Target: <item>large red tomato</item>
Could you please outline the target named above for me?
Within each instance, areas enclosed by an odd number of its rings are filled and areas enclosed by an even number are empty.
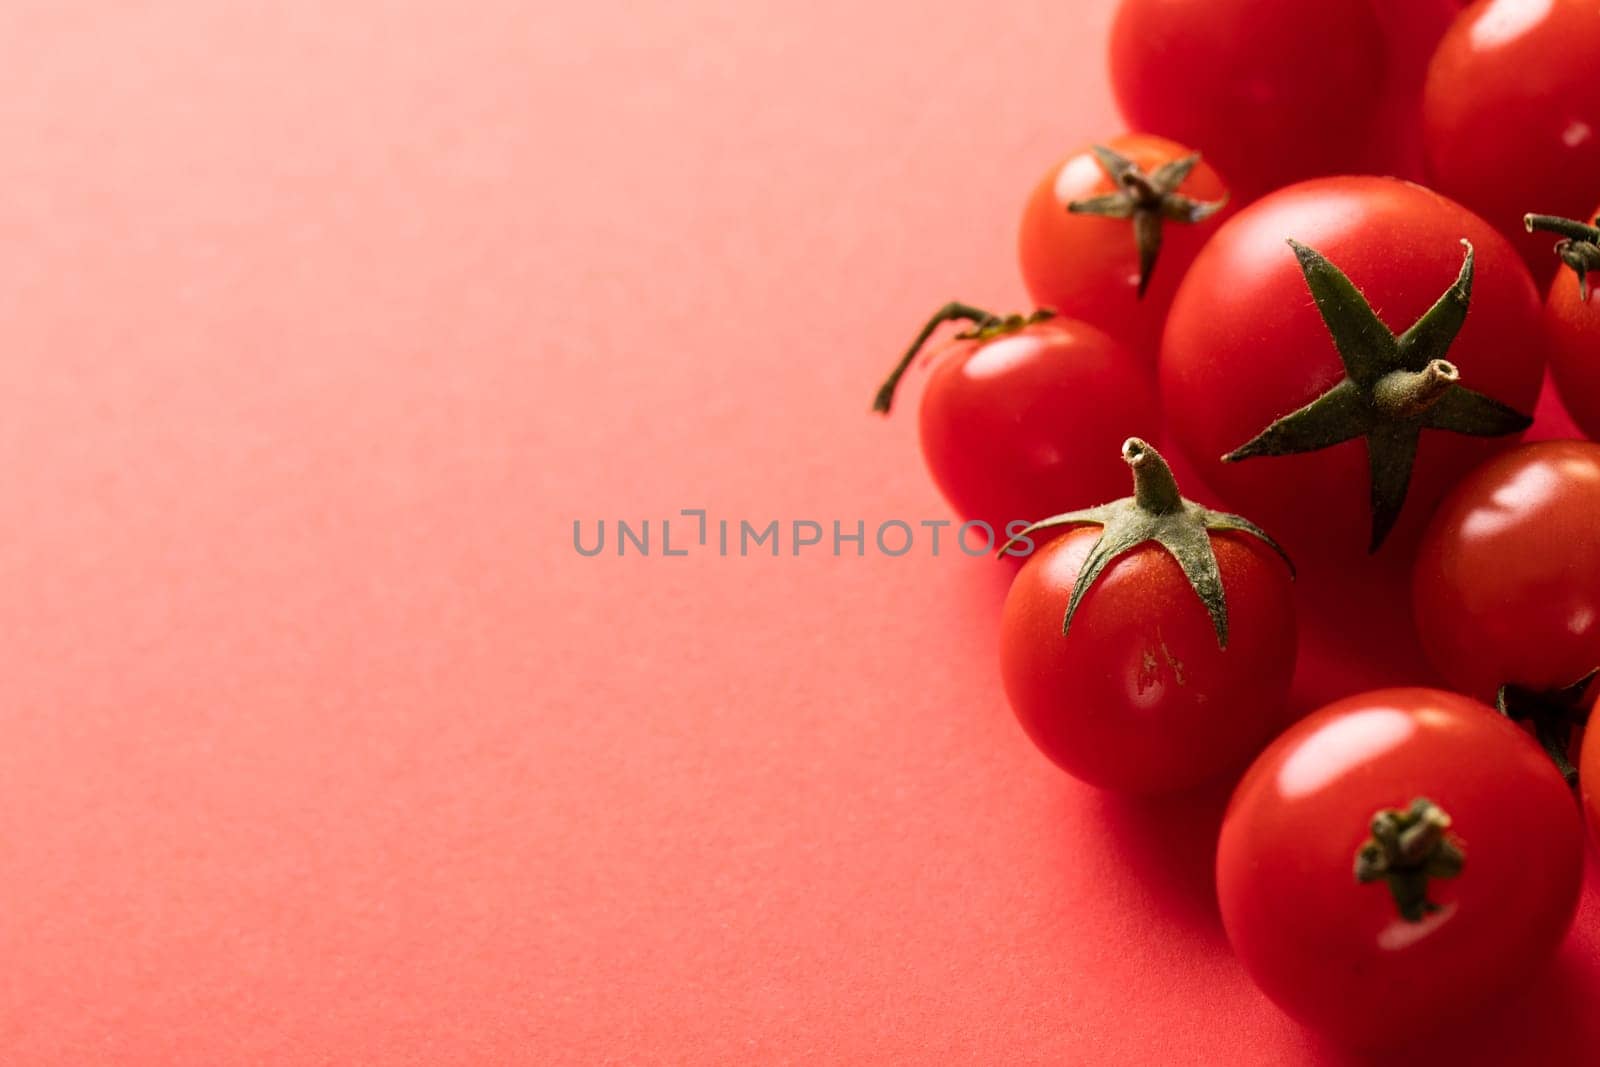
[[[1468,475],[1442,503],[1424,535],[1413,573],[1413,606],[1417,629],[1429,657],[1451,686],[1484,700],[1500,700],[1508,715],[1527,720],[1556,763],[1570,777],[1569,748],[1573,728],[1586,720],[1591,700],[1586,680],[1600,665],[1600,488],[1600,444],[1577,441],[1544,441],[1509,450]]]
[[[1349,171],[1368,146],[1386,89],[1383,36],[1368,0],[1328,0],[1304,4],[1247,0],[1122,0],[1111,28],[1110,69],[1117,101],[1130,126],[1198,146],[1246,198],[1300,178]]]
[[[1019,234],[1019,259],[1024,282],[1037,305],[1100,327],[1154,364],[1166,313],[1181,276],[1226,211],[1227,190],[1218,174],[1191,149],[1161,138],[1130,133],[1071,155],[1045,174],[1026,203]]]
[[[1142,440],[1131,439],[1122,452],[1135,474],[1135,495],[1107,506],[1045,521],[1032,537],[1067,529],[1034,552],[1016,576],[1003,609],[1000,665],[1007,695],[1024,729],[1043,752],[1070,774],[1105,789],[1148,792],[1183,789],[1240,769],[1287,720],[1286,697],[1297,651],[1289,568],[1261,532],[1237,517],[1212,512],[1182,499],[1162,457]]]
[[[1090,459],[1114,451],[1133,426],[1148,425],[1155,404],[1145,369],[1127,350],[1098,329],[1072,320],[1038,315],[1000,317],[967,305],[950,304],[935,314],[876,396],[874,408],[887,414],[901,378],[934,330],[945,321],[967,321],[972,327],[952,343],[922,355],[930,370],[921,403],[919,426],[924,460],[939,489],[963,519],[987,523],[993,535],[1002,540],[1010,523],[1027,523],[1067,508],[1095,503],[1115,496],[1125,483],[1122,474]]]
[[[1431,61],[1425,93],[1423,133],[1430,174],[1436,187],[1475,210],[1513,239],[1540,279],[1553,272],[1547,243],[1521,232],[1522,218],[1528,211],[1573,217],[1593,206],[1600,183],[1600,83],[1596,58],[1600,53],[1600,5],[1590,0],[1481,0],[1466,11],[1447,33]]]
[[[1175,299],[1164,338],[1158,376],[1170,435],[1225,499],[1276,532],[1293,555],[1343,559],[1382,543],[1394,528],[1389,555],[1402,559],[1426,517],[1451,483],[1501,445],[1485,438],[1524,429],[1541,384],[1543,365],[1539,300],[1527,271],[1507,241],[1481,219],[1428,189],[1393,179],[1353,177],[1314,180],[1282,190],[1241,211],[1216,234],[1191,267]]]
[[[1551,373],[1566,409],[1583,432],[1592,438],[1600,438],[1600,291],[1600,208],[1586,218],[1592,225],[1578,226],[1579,220],[1559,220],[1571,224],[1566,237],[1545,237],[1560,249],[1551,261],[1566,261],[1567,267],[1560,270],[1550,290],[1545,312]]]
[[[1410,1043],[1434,1027],[1469,1015],[1497,993],[1520,986],[1555,953],[1573,918],[1582,878],[1583,838],[1577,806],[1560,775],[1527,736],[1490,708],[1455,694],[1429,689],[1393,689],[1360,694],[1334,703],[1296,724],[1263,753],[1240,782],[1223,821],[1217,856],[1217,891],[1224,928],[1239,958],[1258,985],[1290,1015],[1350,1043],[1369,1045]]]

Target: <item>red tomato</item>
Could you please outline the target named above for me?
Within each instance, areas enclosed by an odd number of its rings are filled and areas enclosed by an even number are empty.
[[[1573,269],[1561,269],[1552,286],[1546,303],[1545,318],[1549,343],[1551,373],[1564,405],[1577,425],[1591,438],[1600,438],[1600,291],[1600,243],[1586,242],[1594,250],[1589,257],[1595,264],[1585,272],[1583,283]],[[1585,218],[1600,225],[1600,208]]]
[[[1454,693],[1416,688],[1374,691],[1335,702],[1296,724],[1263,753],[1240,782],[1224,818],[1217,854],[1217,890],[1224,927],[1243,965],[1266,994],[1302,1022],[1358,1045],[1398,1044],[1473,1011],[1497,993],[1519,986],[1554,954],[1573,918],[1582,878],[1583,838],[1576,804],[1559,774],[1522,731],[1487,707]]]
[[[1026,206],[1019,234],[1019,256],[1023,279],[1035,303],[1100,327],[1154,364],[1166,313],[1181,276],[1227,209],[1193,224],[1170,218],[1161,221],[1160,202],[1147,209],[1156,227],[1159,255],[1148,275],[1148,288],[1141,294],[1141,259],[1134,218],[1070,212],[1068,204],[1080,205],[1125,192],[1093,150],[1086,147],[1051,169],[1036,186]],[[1161,138],[1132,134],[1110,139],[1104,146],[1139,167],[1145,178],[1196,154],[1193,150]],[[1227,188],[1214,170],[1201,159],[1176,190],[1196,205],[1217,205],[1227,200]]]
[[[1115,451],[1131,428],[1149,424],[1154,402],[1148,378],[1133,355],[1101,331],[1085,324],[1062,318],[1000,319],[978,309],[952,304],[938,313],[877,396],[876,409],[887,413],[901,373],[939,322],[963,319],[984,324],[979,336],[961,339],[924,357],[931,369],[921,402],[920,433],[924,459],[937,486],[962,518],[985,522],[1000,540],[1011,522],[1030,522],[1064,509],[1113,498],[1125,486],[1125,474],[1083,459]]]
[[[1275,193],[1237,214],[1214,236],[1191,267],[1171,307],[1158,374],[1170,434],[1224,499],[1275,531],[1293,556],[1343,560],[1385,539],[1390,524],[1399,519],[1386,556],[1404,558],[1432,507],[1460,475],[1503,445],[1434,426],[1471,427],[1478,415],[1491,414],[1494,425],[1471,432],[1504,433],[1525,425],[1543,379],[1538,297],[1527,271],[1507,241],[1478,217],[1429,190],[1398,180],[1361,177],[1314,180]],[[1434,405],[1415,415],[1405,402],[1390,401],[1383,425],[1361,430],[1373,406],[1352,405],[1343,426],[1312,426],[1317,433],[1281,446],[1296,454],[1247,456],[1269,425],[1346,387],[1352,359],[1376,365],[1390,349],[1400,361],[1428,357],[1410,370],[1427,379],[1410,400]],[[1318,270],[1348,341],[1342,351],[1311,290],[1311,250],[1354,283],[1342,291],[1323,267]],[[1425,315],[1437,328],[1399,343]],[[1399,459],[1375,471],[1372,457]],[[1408,476],[1402,461],[1408,451],[1416,460]]]
[[[1064,625],[1075,589],[1104,537],[1110,541],[1144,516],[1137,496],[1097,510],[1094,524],[1070,529],[1034,552],[1015,577],[1005,603],[1001,628],[1001,666],[1006,693],[1024,729],[1043,752],[1066,771],[1101,788],[1145,792],[1183,789],[1239,769],[1288,721],[1285,700],[1297,653],[1289,570],[1270,545],[1229,518],[1178,499],[1169,471],[1154,450],[1135,439],[1123,451],[1132,466],[1144,457],[1165,493],[1152,493],[1147,475],[1135,492],[1184,511],[1182,535],[1209,546],[1226,621],[1220,627],[1169,547],[1151,540],[1133,544],[1088,579],[1065,634]]]
[[[1600,666],[1600,494],[1600,444],[1577,441],[1543,441],[1504,452],[1470,474],[1445,499],[1426,530],[1414,569],[1413,606],[1419,632],[1430,659],[1453,688],[1490,701],[1500,686],[1508,683],[1543,692],[1568,687]]]
[[[1110,69],[1117,102],[1131,126],[1202,147],[1207,159],[1227,175],[1235,190],[1249,197],[1303,177],[1348,171],[1368,144],[1385,90],[1384,41],[1368,0],[1327,0],[1315,4],[1263,3],[1258,0],[1122,0],[1111,30]]]
[[[1548,279],[1554,269],[1547,242],[1522,232],[1522,218],[1527,211],[1574,217],[1593,205],[1600,182],[1600,84],[1596,56],[1600,54],[1600,5],[1590,0],[1481,0],[1464,12],[1444,37],[1430,65],[1424,100],[1424,141],[1432,182],[1440,191],[1463,202],[1511,237],[1539,278]]]

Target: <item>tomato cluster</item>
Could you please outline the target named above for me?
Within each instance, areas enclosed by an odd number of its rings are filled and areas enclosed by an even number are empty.
[[[924,326],[873,402],[887,414],[907,371],[922,363],[921,446],[933,479],[955,510],[1008,536],[1001,556],[1021,558],[999,621],[1001,679],[1021,726],[1041,751],[1069,774],[1103,789],[1152,793],[1236,780],[1217,848],[1216,886],[1224,927],[1247,972],[1292,1016],[1359,1044],[1405,1041],[1524,979],[1553,955],[1572,923],[1583,870],[1583,812],[1600,839],[1600,730],[1583,734],[1600,682],[1600,444],[1581,439],[1518,445],[1548,368],[1578,428],[1600,438],[1600,4],[1592,0],[1257,3],[1246,0],[1121,0],[1109,41],[1113,92],[1132,131],[1072,150],[1042,175],[1024,204],[1018,246],[1021,279],[1037,311],[1007,315],[950,302]],[[1302,627],[1391,653],[1398,687],[1350,692],[1308,715],[1290,697]],[[1188,469],[1185,478],[1228,509],[1185,498],[1163,450]],[[951,342],[927,346],[948,322],[963,324]]]

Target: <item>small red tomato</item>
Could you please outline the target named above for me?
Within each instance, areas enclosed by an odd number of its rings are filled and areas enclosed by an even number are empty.
[[[1542,381],[1541,314],[1532,279],[1508,242],[1481,219],[1428,189],[1390,178],[1324,178],[1283,189],[1240,212],[1219,230],[1192,265],[1174,301],[1163,340],[1159,376],[1169,433],[1224,499],[1278,532],[1291,554],[1346,557],[1380,546],[1403,517],[1395,558],[1404,557],[1432,506],[1461,474],[1501,446],[1478,438],[1515,434],[1526,427]]]
[[[1131,126],[1203,147],[1207,157],[1246,199],[1300,178],[1348,171],[1368,145],[1385,91],[1385,42],[1368,0],[1325,0],[1316,4],[1263,3],[1258,0],[1122,0],[1112,25],[1109,68],[1118,105]]]
[[[1545,310],[1551,374],[1566,409],[1583,432],[1591,438],[1600,438],[1600,296],[1594,291],[1600,288],[1600,209],[1595,210],[1593,225],[1566,218],[1530,215],[1525,221],[1529,231],[1556,232],[1555,258],[1566,264],[1552,284]]]
[[[1590,0],[1482,0],[1465,11],[1445,35],[1432,59],[1425,88],[1423,138],[1433,186],[1467,205],[1512,238],[1538,278],[1549,279],[1552,271],[1547,245],[1520,232],[1524,213],[1535,210],[1573,217],[1593,205],[1600,174],[1600,84],[1595,56],[1600,55],[1600,5]]]
[[[1002,317],[954,302],[935,313],[877,394],[873,409],[887,414],[901,378],[933,332],[944,322],[965,321],[973,325],[950,346],[929,354],[931,368],[920,409],[920,438],[926,465],[943,495],[964,519],[987,523],[993,535],[1003,540],[1009,524],[1031,522],[1062,509],[1106,499],[1117,492],[1122,479],[1082,459],[1115,449],[1131,425],[1148,421],[1155,402],[1144,369],[1126,349],[1093,326],[1043,313]]]
[[[1564,774],[1570,772],[1566,751],[1571,729],[1586,717],[1585,682],[1600,665],[1600,469],[1600,444],[1571,440],[1530,443],[1501,454],[1467,476],[1442,503],[1425,532],[1413,571],[1413,614],[1427,656],[1451,686],[1486,701],[1500,698],[1508,715],[1529,720]]]
[[[1179,790],[1239,769],[1287,721],[1286,696],[1296,656],[1296,629],[1287,562],[1261,531],[1239,517],[1212,512],[1183,499],[1162,456],[1140,439],[1128,440],[1122,454],[1134,473],[1135,495],[1111,504],[1048,519],[1020,535],[1025,539],[1066,530],[1032,554],[1015,577],[1004,606],[1001,633],[1001,666],[1006,693],[1025,731],[1047,756],[1072,775],[1102,788],[1142,792]]]
[[[1153,364],[1167,310],[1179,280],[1226,208],[1227,192],[1222,180],[1193,150],[1159,137],[1129,134],[1075,153],[1050,170],[1035,188],[1025,208],[1019,235],[1019,257],[1023,279],[1035,303],[1101,328]]]
[[[1582,878],[1583,836],[1576,804],[1559,773],[1520,730],[1484,705],[1450,692],[1416,688],[1373,691],[1335,702],[1296,724],[1264,752],[1240,782],[1222,823],[1217,856],[1217,890],[1223,924],[1239,959],[1265,993],[1297,1020],[1358,1046],[1401,1044],[1475,1010],[1497,993],[1519,986],[1552,957],[1572,922]]]

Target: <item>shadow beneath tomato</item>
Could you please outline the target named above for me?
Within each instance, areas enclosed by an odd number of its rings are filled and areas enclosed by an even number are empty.
[[[1419,1064],[1448,1063],[1455,1067],[1534,1063],[1593,1063],[1595,1047],[1600,1047],[1600,1016],[1593,1011],[1592,991],[1600,981],[1600,961],[1571,939],[1546,971],[1528,985],[1488,1005],[1466,1006],[1449,1028],[1428,1038],[1367,1052],[1338,1047],[1320,1035],[1312,1036],[1318,1062],[1347,1067],[1370,1064],[1379,1067],[1414,1067]],[[1397,1006],[1396,1019],[1403,1014],[1403,1006]]]
[[[1123,863],[1127,879],[1149,897],[1149,903],[1164,921],[1224,951],[1228,950],[1216,898],[1214,877],[1216,844],[1232,785],[1230,781],[1183,793],[1156,797],[1136,797],[1107,793],[1094,794],[1095,814],[1106,835],[1109,851]]]
[[[1409,572],[1398,565],[1376,566],[1370,569],[1320,567],[1314,562],[1300,571],[1295,591],[1301,648],[1291,696],[1292,707],[1301,714],[1353,693],[1392,686],[1435,686],[1441,683],[1421,647],[1412,621]]]

